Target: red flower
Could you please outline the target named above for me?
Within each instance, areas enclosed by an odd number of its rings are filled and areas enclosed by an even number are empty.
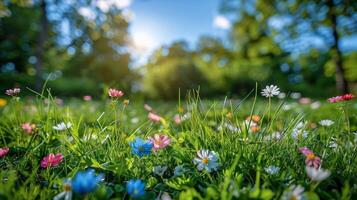
[[[346,94],[342,96],[342,99],[346,101],[349,100],[353,99],[354,98],[356,97],[352,94]]]
[[[60,164],[63,158],[63,155],[61,153],[57,154],[54,154],[53,153],[49,154],[50,155],[44,157],[41,162],[41,167],[43,168],[47,168],[57,166]]]

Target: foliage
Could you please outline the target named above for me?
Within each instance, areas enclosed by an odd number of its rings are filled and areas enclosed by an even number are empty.
[[[50,99],[49,104],[44,104],[44,96],[25,100],[14,98],[4,107],[0,108],[2,118],[0,131],[1,147],[6,146],[10,147],[9,153],[0,159],[0,199],[51,199],[62,191],[61,186],[64,179],[74,177],[76,172],[91,168],[105,175],[104,182],[92,193],[87,197],[100,199],[121,198],[126,195],[125,188],[126,181],[133,179],[142,179],[146,184],[146,199],[154,199],[165,192],[175,199],[279,199],[291,185],[301,185],[310,197],[325,199],[355,199],[357,194],[355,174],[357,161],[355,137],[345,125],[344,116],[337,110],[339,105],[323,103],[319,110],[314,110],[308,105],[300,105],[292,100],[276,101],[271,105],[265,100],[260,100],[250,97],[239,103],[235,100],[227,101],[200,101],[198,96],[194,95],[181,105],[159,103],[153,108],[164,118],[159,124],[150,122],[141,103],[133,99],[129,105],[123,104],[119,101],[85,102],[77,100],[65,101],[64,105],[58,105]],[[129,144],[136,136],[145,138],[158,132],[168,135],[172,141],[170,146],[144,157],[133,155]],[[316,185],[306,176],[304,159],[297,149],[306,145],[322,158],[323,168],[330,170],[333,175]],[[192,160],[199,149],[208,149],[216,152],[219,158],[219,168],[217,172],[199,172]],[[40,169],[40,160],[50,153],[62,153],[65,159],[55,168]],[[259,132],[253,133],[244,128],[246,119],[251,113],[262,116]],[[309,133],[306,138],[293,138],[294,127],[300,122],[307,122],[303,129]],[[191,113],[179,126],[170,121],[176,113],[177,106],[184,110],[181,115]],[[351,108],[357,106],[353,100],[349,105],[351,131],[357,131],[356,111]],[[35,123],[37,127],[32,134],[26,134],[21,128],[21,124],[27,122]],[[72,123],[72,128],[62,131],[56,131],[51,127],[63,121]],[[169,167],[161,177],[153,173],[153,167],[159,165]],[[182,175],[173,176],[174,168],[180,164],[187,169]],[[331,127],[323,127],[317,123],[323,119],[330,119],[335,122]],[[269,174],[265,168],[272,165],[281,168],[277,174]],[[281,134],[280,139],[271,139],[277,131]],[[238,129],[232,129],[224,124],[229,124]],[[291,110],[285,109],[283,105],[289,105]],[[331,142],[337,144],[331,147]],[[271,115],[267,111],[271,108]]]

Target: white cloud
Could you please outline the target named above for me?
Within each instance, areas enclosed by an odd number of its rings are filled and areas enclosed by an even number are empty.
[[[216,15],[218,16],[215,16],[213,21],[213,25],[215,28],[224,29],[229,29],[231,26],[231,24],[229,20],[225,17],[221,15]]]
[[[98,0],[96,4],[100,10],[104,12],[108,12],[110,8],[114,6],[115,7],[119,9],[124,9],[130,6],[132,2],[132,0]]]

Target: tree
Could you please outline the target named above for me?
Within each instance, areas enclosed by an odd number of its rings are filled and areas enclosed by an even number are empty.
[[[152,54],[144,68],[143,74],[146,74],[143,78],[143,90],[146,95],[152,98],[157,98],[170,99],[177,98],[180,90],[181,94],[185,94],[189,89],[196,89],[200,86],[203,87],[207,87],[207,86],[202,74],[193,60],[194,52],[188,50],[186,42],[176,42],[166,47],[162,47],[158,49]]]
[[[357,23],[356,16],[357,2],[348,0],[319,0],[279,1],[277,0],[270,3],[278,8],[276,15],[282,19],[287,19],[286,28],[282,31],[281,35],[286,35],[286,38],[298,41],[291,47],[294,48],[304,42],[304,37],[308,36],[309,37],[322,38],[327,51],[330,55],[330,59],[334,62],[336,75],[336,86],[340,93],[347,93],[349,89],[348,82],[346,78],[344,62],[341,47],[341,38],[348,35],[355,34],[357,30],[356,22]]]
[[[273,34],[269,25],[269,20],[274,14],[276,10],[268,1],[263,0],[249,1],[251,0],[231,1],[225,0],[222,4],[222,12],[230,16],[234,19],[230,32],[231,50],[232,50],[231,57],[227,65],[228,70],[227,78],[231,83],[231,91],[238,92],[247,92],[248,88],[254,88],[255,82],[265,83],[266,82],[274,83],[280,81],[276,79],[276,73],[281,73],[280,66],[289,55],[279,46],[274,39]]]

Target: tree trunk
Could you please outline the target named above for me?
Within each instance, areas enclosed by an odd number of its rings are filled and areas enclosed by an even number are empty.
[[[333,37],[334,42],[332,48],[334,54],[333,57],[336,67],[336,84],[337,90],[341,93],[348,93],[349,91],[348,81],[346,80],[344,67],[343,64],[343,59],[340,47],[339,45],[340,39],[337,28],[338,24],[337,25],[337,20],[336,9],[333,0],[329,0],[328,3],[329,9],[330,14],[329,14],[331,22],[331,25]]]
[[[40,27],[38,36],[37,41],[36,52],[36,56],[37,60],[35,64],[36,74],[36,78],[35,89],[40,92],[42,85],[42,75],[43,65],[44,55],[45,43],[47,39],[48,33],[48,23],[46,7],[46,0],[41,0],[40,5],[41,15],[39,23],[39,27]]]

